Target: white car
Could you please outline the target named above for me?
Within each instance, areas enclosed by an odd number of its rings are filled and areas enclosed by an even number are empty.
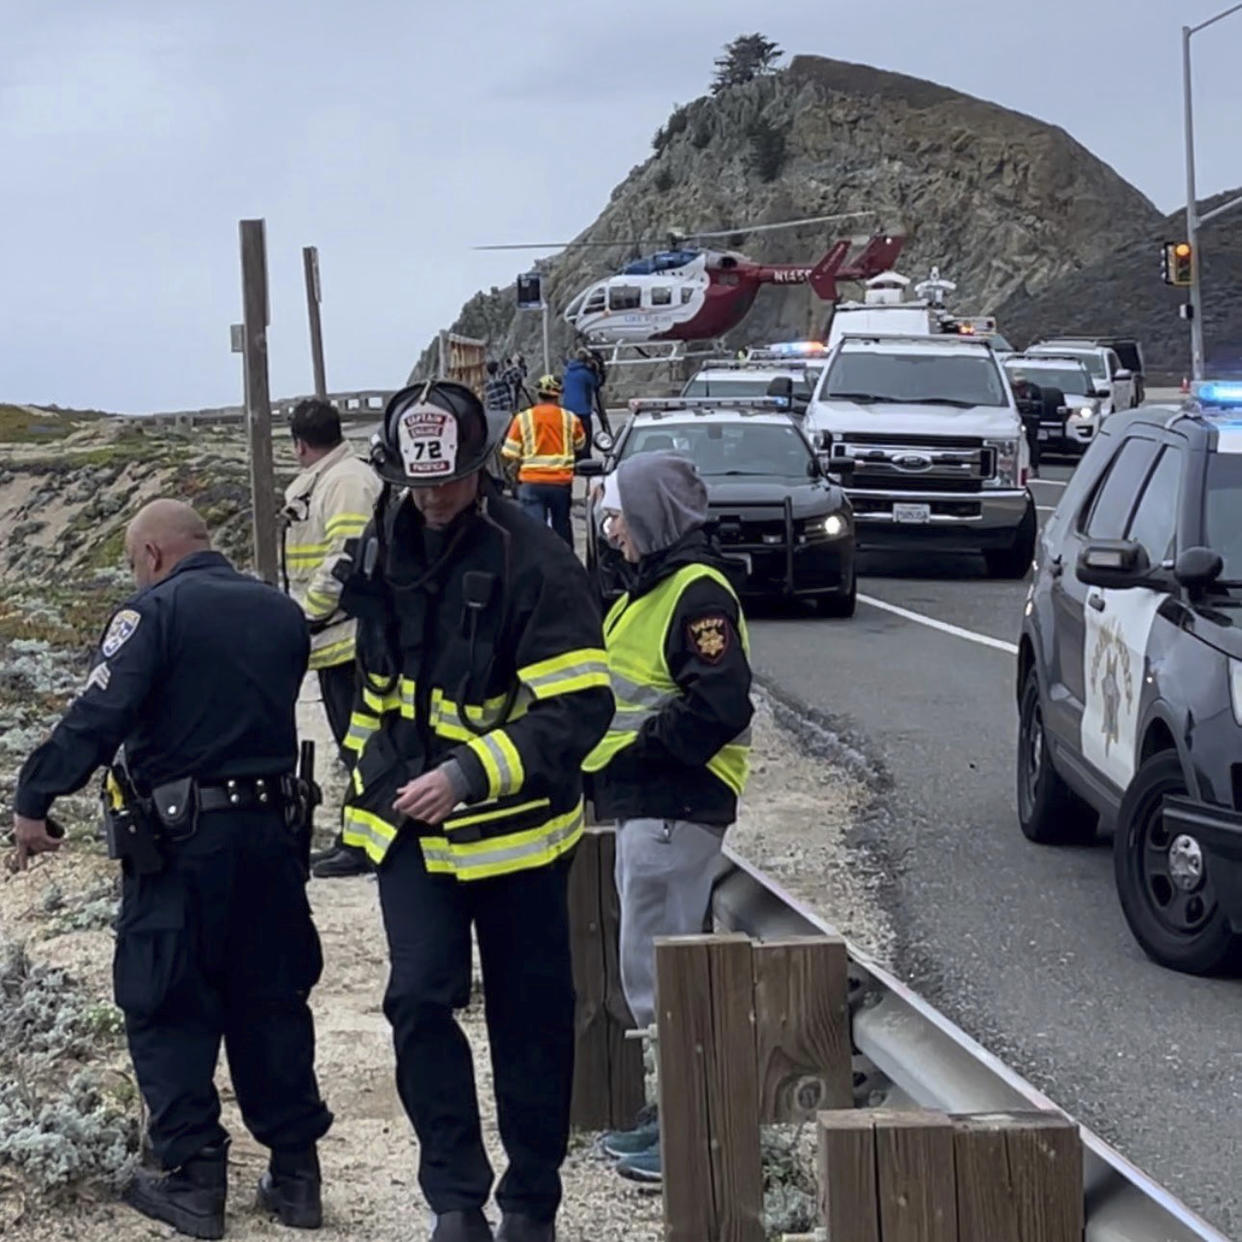
[[[993,577],[1021,578],[1031,565],[1037,530],[1036,509],[1028,489],[1029,449],[1010,384],[988,343],[968,335],[846,335],[832,352],[803,426],[827,456],[831,474],[840,478],[853,507],[861,546],[939,547],[949,552],[981,552]]]
[[[1087,340],[1067,338],[1042,341],[1024,351],[1031,356],[1037,354],[1078,357],[1082,360],[1093,380],[1095,391],[1100,400],[1100,417],[1106,418],[1113,413],[1136,407],[1138,403],[1136,386],[1132,373],[1123,366],[1115,350]]]
[[[1042,390],[1057,389],[1062,395],[1061,404],[1042,410],[1037,433],[1038,440],[1054,452],[1082,453],[1096,436],[1102,423],[1101,410],[1102,398],[1096,396],[1094,384],[1082,358],[1072,354],[1061,356],[1049,354],[1011,354],[1003,358],[1003,365],[1015,390],[1021,380],[1028,380]]]
[[[822,357],[811,361],[792,359],[776,361],[763,357],[709,361],[688,381],[680,395],[684,397],[748,399],[789,396],[791,413],[800,414],[807,408],[824,365]]]

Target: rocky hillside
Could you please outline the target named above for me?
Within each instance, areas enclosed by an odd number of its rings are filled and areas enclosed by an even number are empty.
[[[1185,373],[1189,363],[1189,327],[1178,315],[1178,307],[1187,300],[1185,290],[1164,285],[1160,278],[1160,244],[1185,237],[1184,212],[1154,222],[1115,253],[1058,279],[1040,291],[1020,291],[1003,304],[999,312],[1006,335],[1022,346],[1049,334],[1084,331],[1136,336],[1142,341],[1148,369],[1175,378]],[[1207,224],[1200,237],[1204,301],[1205,350],[1209,369],[1242,375],[1242,308],[1236,293],[1242,285],[1242,217],[1241,213]],[[1200,212],[1206,212],[1242,193],[1235,188],[1200,204]]]
[[[603,212],[578,240],[647,239],[658,249],[670,228],[692,231],[858,210],[875,212],[844,231],[905,227],[911,236],[900,266],[914,276],[937,264],[959,285],[958,307],[986,313],[1019,295],[1036,295],[1066,275],[1094,265],[1118,244],[1156,225],[1160,214],[1141,194],[1061,129],[930,82],[846,62],[802,55],[783,71],[678,108],[657,137],[657,151],[617,187]],[[489,339],[498,354],[520,349],[532,360],[540,355],[538,316],[516,314],[513,287],[478,294],[466,304],[453,330]],[[805,289],[766,288],[733,343],[785,338],[823,327],[824,309]],[[577,291],[635,255],[634,248],[619,243],[615,248],[572,248],[544,264],[552,307],[558,315]],[[750,257],[776,262],[812,260],[837,236],[830,224],[735,239]],[[557,319],[553,350],[561,357],[570,345],[570,329]],[[432,364],[428,351],[415,371]]]

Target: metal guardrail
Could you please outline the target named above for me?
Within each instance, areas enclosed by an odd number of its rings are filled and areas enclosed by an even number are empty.
[[[855,1049],[887,1082],[887,1106],[905,1105],[954,1113],[1032,1109],[1064,1111],[880,966],[849,944],[852,1030]],[[1084,1147],[1085,1242],[1230,1242],[1229,1238],[1211,1226],[1084,1126],[1080,1126]],[[799,903],[774,881],[727,847],[713,894],[713,913],[718,927],[763,939],[794,935],[839,935],[838,930]]]

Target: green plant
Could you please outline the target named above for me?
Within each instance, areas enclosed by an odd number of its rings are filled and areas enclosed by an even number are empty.
[[[660,167],[656,173],[653,182],[654,188],[660,193],[667,193],[672,187],[674,180],[672,170],[666,167]]]
[[[748,126],[747,134],[750,145],[750,165],[762,182],[772,182],[780,176],[787,158],[787,140],[785,132],[775,126],[764,117],[759,117]]]
[[[711,88],[714,95],[734,86],[744,85],[762,76],[768,76],[775,72],[777,61],[784,55],[783,50],[774,42],[758,32],[739,36],[726,46],[721,56],[715,60],[716,71]]]

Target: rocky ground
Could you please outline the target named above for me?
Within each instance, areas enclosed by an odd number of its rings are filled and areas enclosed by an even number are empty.
[[[38,860],[26,874],[0,877],[0,1234],[36,1242],[73,1235],[81,1242],[130,1242],[172,1235],[117,1204],[113,1190],[137,1156],[142,1113],[110,997],[111,922],[116,904],[116,875],[95,836],[95,796],[89,791],[57,805],[70,840],[58,856]],[[244,548],[244,478],[236,433],[220,432],[192,442],[140,441],[141,452],[111,431],[68,437],[63,458],[49,459],[47,447],[0,450],[0,521],[22,508],[49,524],[11,554],[0,612],[0,797],[7,805],[20,761],[53,722],[84,676],[86,654],[110,607],[126,590],[115,537],[135,503],[171,488],[219,507],[213,519],[235,551]],[[391,1039],[380,1008],[386,968],[373,880],[313,882],[309,891],[325,949],[325,975],[314,995],[322,1087],[338,1119],[322,1148],[327,1182],[325,1242],[348,1238],[389,1242],[418,1236],[425,1213],[415,1179],[416,1147],[393,1087]],[[756,723],[755,769],[733,844],[882,958],[892,939],[878,899],[879,870],[850,840],[851,828],[876,795],[874,777],[847,746],[764,699]],[[567,1165],[562,1236],[572,1242],[654,1242],[662,1236],[660,1198],[622,1183],[593,1151],[594,1135],[580,1135]],[[774,1235],[810,1224],[805,1136],[773,1135],[768,1144],[769,1206]],[[252,1189],[265,1157],[240,1126],[223,1066],[218,1078],[234,1143],[230,1237],[274,1237],[278,1229],[252,1211]],[[480,1080],[488,1079],[485,1035],[478,996],[462,1019],[473,1041]],[[328,750],[320,706],[310,692],[301,707],[304,729]],[[487,1131],[499,1165],[494,1117],[488,1104]]]

